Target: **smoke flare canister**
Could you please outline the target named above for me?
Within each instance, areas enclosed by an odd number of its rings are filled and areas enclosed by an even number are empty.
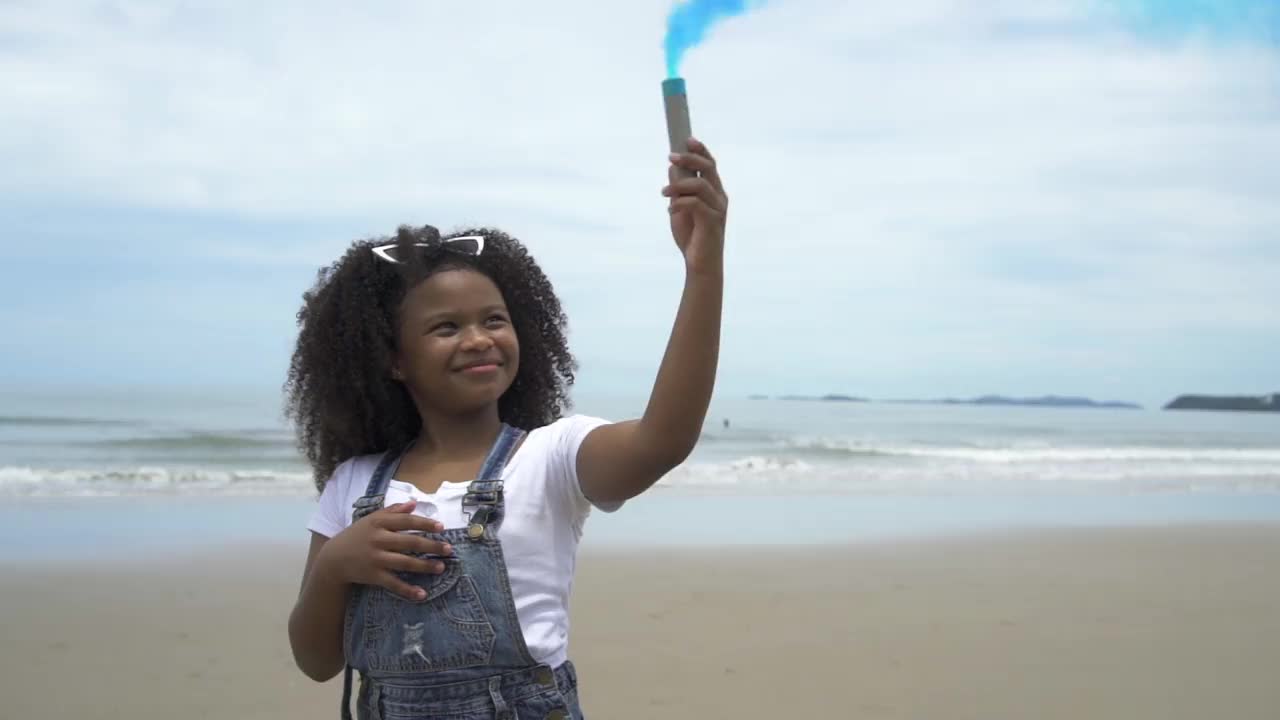
[[[688,141],[691,136],[691,128],[685,82],[683,78],[667,78],[662,83],[663,97],[670,150],[674,153],[684,153],[688,151]],[[694,176],[695,172],[676,166],[677,177],[685,178]]]

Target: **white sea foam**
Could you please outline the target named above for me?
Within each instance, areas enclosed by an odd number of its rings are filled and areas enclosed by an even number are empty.
[[[1061,493],[1280,492],[1280,449],[1258,448],[1061,447],[971,447],[877,446],[842,440],[771,442],[773,452],[759,452],[728,459],[694,458],[665,477],[659,486],[669,489],[699,491],[749,491],[854,494]],[[301,495],[315,492],[309,474],[302,471],[188,468],[152,465],[123,469],[50,469],[28,466],[0,466],[0,497],[183,494],[247,495]]]
[[[1027,463],[1065,463],[1130,461],[1137,462],[1236,463],[1267,463],[1280,467],[1280,448],[1182,447],[1136,446],[1053,446],[1041,441],[1025,441],[1015,444],[1008,442],[986,448],[976,443],[968,446],[947,446],[887,444],[840,438],[790,438],[780,442],[779,446],[802,456],[809,452],[815,457],[841,456],[862,457],[893,457],[954,460],[994,464]]]
[[[1029,450],[1021,449],[981,450],[970,448],[884,448],[862,451],[840,460],[820,453],[807,460],[792,457],[754,456],[734,461],[686,464],[661,481],[664,488],[848,494],[936,494],[995,493],[1032,494],[1112,493],[1127,494],[1183,492],[1280,493],[1280,453],[1274,451],[1218,449],[1192,450],[1086,448]]]
[[[190,494],[235,495],[300,495],[315,492],[309,473],[260,470],[232,470],[176,469],[157,467],[103,470],[83,469],[49,469],[9,466],[0,468],[0,497],[29,496],[96,496]]]

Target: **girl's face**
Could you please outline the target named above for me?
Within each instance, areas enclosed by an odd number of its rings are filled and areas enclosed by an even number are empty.
[[[519,343],[503,297],[497,286],[486,276],[476,271],[461,269],[440,271],[407,292],[401,307],[398,350],[393,371],[406,385],[419,406],[451,414],[474,412],[496,402],[514,381],[519,367]]]

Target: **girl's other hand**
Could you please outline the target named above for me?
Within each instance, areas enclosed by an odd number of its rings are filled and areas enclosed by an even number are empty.
[[[411,554],[424,554],[444,557],[452,555],[452,546],[414,533],[437,533],[444,528],[439,522],[412,514],[416,503],[412,500],[375,511],[357,521],[325,543],[317,558],[316,569],[332,579],[347,584],[360,584],[380,586],[407,599],[418,600],[425,598],[425,590],[403,581],[396,573],[440,574],[444,569],[444,563],[440,560],[415,557]]]

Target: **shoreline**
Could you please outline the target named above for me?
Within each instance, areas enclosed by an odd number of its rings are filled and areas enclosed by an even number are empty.
[[[582,543],[583,551],[660,547],[669,550],[712,547],[734,549],[766,543],[789,546],[839,546],[980,536],[991,533],[1110,528],[1280,525],[1280,493],[1179,493],[1131,495],[1071,494],[984,495],[708,494],[664,489],[633,500],[617,513],[594,512],[588,521]],[[128,556],[169,557],[208,553],[230,544],[305,547],[309,537],[304,526],[316,503],[313,497],[279,496],[109,496],[80,498],[11,498],[0,502],[0,563],[47,564],[106,562]]]
[[[586,716],[600,719],[823,716],[870,718],[1273,718],[1280,705],[1273,669],[1280,666],[1280,524],[1018,530],[843,545],[583,549],[573,597],[571,656],[578,667]],[[198,717],[291,718],[331,717],[337,710],[341,679],[317,686],[293,668],[284,629],[300,575],[301,547],[287,543],[197,551],[175,560],[139,555],[123,561],[49,567],[0,562],[4,648],[0,690],[14,716],[36,718]]]

